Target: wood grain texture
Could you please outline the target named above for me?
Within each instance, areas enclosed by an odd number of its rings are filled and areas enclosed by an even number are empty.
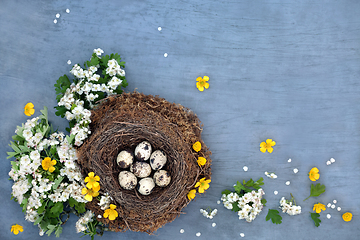
[[[73,64],[86,61],[94,48],[102,47],[106,53],[119,52],[126,63],[126,74],[129,84],[127,91],[137,90],[146,94],[157,95],[190,108],[197,114],[204,124],[203,138],[213,153],[213,175],[210,189],[185,209],[186,214],[159,230],[155,236],[138,233],[106,233],[103,239],[195,239],[197,231],[202,233],[200,238],[213,239],[237,239],[242,231],[248,239],[346,239],[357,239],[360,234],[359,224],[360,140],[360,83],[360,20],[359,16],[360,2],[353,0],[289,0],[225,1],[205,0],[93,1],[2,1],[0,9],[0,111],[0,136],[1,178],[0,239],[38,239],[38,229],[25,221],[19,205],[10,200],[12,182],[7,180],[11,162],[6,159],[7,146],[16,127],[28,119],[23,113],[23,106],[30,101],[34,103],[37,116],[44,105],[48,106],[52,123],[63,130],[68,122],[55,116],[52,108],[56,103],[53,85],[58,77],[69,72],[71,66],[65,63],[70,59]],[[251,224],[238,220],[237,215],[216,204],[225,188],[230,188],[237,180],[265,177],[264,171],[275,171],[279,178],[275,180],[265,179],[267,206],[258,218]],[[291,217],[283,214],[283,224],[276,226],[264,220],[268,208],[277,208],[280,197],[294,195],[303,208],[302,215]],[[320,183],[326,184],[326,194],[302,202],[309,195],[310,183],[307,173],[314,165],[320,169]],[[326,204],[336,198],[342,212],[330,209],[321,214],[322,225],[318,228],[314,226],[309,214],[314,203],[321,202]],[[59,239],[77,239],[81,236],[75,232],[76,217],[72,216]],[[272,137],[277,143],[272,154],[259,152],[259,143]],[[195,86],[195,78],[205,75],[210,77],[210,88],[200,93]],[[209,207],[218,208],[219,213],[212,221],[201,216],[199,209]],[[10,234],[10,226],[16,223],[24,225],[24,232],[16,236]],[[353,213],[353,220],[348,223],[342,222],[341,215],[345,210]],[[327,167],[325,162],[333,157],[337,162]],[[57,12],[61,14],[57,24],[52,23]],[[249,167],[248,173],[241,170],[244,165]],[[292,171],[294,167],[300,170],[296,175]],[[273,193],[274,189],[280,193],[276,197]],[[218,223],[215,228],[211,227],[212,222]],[[331,219],[326,218],[327,213],[332,215]],[[64,11],[70,9],[69,15]],[[284,184],[289,180],[290,186]],[[182,235],[180,229],[186,230]]]

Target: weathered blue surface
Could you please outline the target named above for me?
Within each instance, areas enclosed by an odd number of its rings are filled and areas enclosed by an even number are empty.
[[[50,121],[64,130],[67,121],[55,116],[52,108],[56,103],[53,85],[57,78],[71,70],[66,62],[81,63],[88,59],[93,49],[100,47],[107,53],[119,52],[126,63],[126,74],[129,84],[127,91],[137,90],[144,93],[157,95],[190,108],[197,113],[204,124],[203,138],[212,151],[213,173],[211,188],[183,211],[187,213],[161,229],[153,237],[143,233],[105,233],[104,239],[197,239],[196,233],[201,231],[201,239],[237,239],[242,231],[247,239],[358,239],[360,234],[359,223],[360,143],[360,67],[360,2],[352,0],[334,1],[295,0],[286,2],[278,0],[238,1],[151,0],[147,1],[7,1],[0,2],[0,138],[1,178],[0,239],[38,239],[38,228],[25,221],[19,204],[10,200],[12,181],[7,181],[11,163],[6,158],[7,146],[16,127],[28,119],[23,113],[23,106],[30,101],[34,103],[37,116],[44,105],[50,108]],[[216,204],[223,189],[230,188],[237,180],[265,177],[264,171],[275,171],[279,178],[275,180],[265,179],[267,206],[258,218],[251,224],[238,220],[237,215]],[[296,197],[303,210],[301,215],[292,217],[283,214],[283,224],[277,225],[264,221],[268,208],[276,208],[281,197],[291,193]],[[307,173],[314,165],[320,169],[320,183],[326,184],[326,193],[317,198],[301,201],[309,195],[310,183]],[[330,209],[321,214],[321,226],[316,228],[309,216],[313,204],[319,202],[326,204],[336,198],[342,212]],[[78,239],[82,235],[75,232],[76,217],[72,216],[59,239]],[[195,78],[206,75],[210,77],[210,89],[200,93],[195,86]],[[259,152],[259,144],[268,138],[274,139],[277,143],[272,154]],[[199,209],[208,207],[220,209],[213,221],[200,216]],[[24,232],[16,236],[10,233],[10,226],[16,223],[24,225]],[[340,215],[346,211],[353,212],[353,220],[348,223],[343,222]],[[333,157],[337,162],[327,167],[325,162]],[[61,14],[57,24],[52,23],[57,12]],[[241,170],[244,165],[249,167],[248,173]],[[292,171],[294,167],[300,170],[296,175]],[[65,11],[66,7],[72,10],[68,15]],[[276,197],[273,193],[274,189],[280,192]],[[211,227],[212,222],[218,223],[215,228]],[[326,218],[327,213],[332,215],[331,219]],[[181,228],[186,232],[179,234]],[[289,180],[290,186],[284,184]]]

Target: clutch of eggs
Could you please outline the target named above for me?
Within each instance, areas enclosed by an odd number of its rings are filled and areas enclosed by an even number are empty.
[[[121,187],[127,190],[133,190],[137,185],[137,190],[140,194],[145,195],[150,195],[155,186],[155,184],[160,187],[165,187],[171,182],[171,177],[169,173],[165,170],[161,170],[165,165],[167,161],[167,157],[165,153],[160,150],[155,150],[153,153],[151,145],[148,141],[143,141],[136,146],[134,154],[130,149],[120,151],[117,157],[117,163],[120,168],[125,169],[129,168],[130,171],[121,171],[119,174],[119,182]],[[151,179],[150,177],[152,170],[156,171]],[[145,162],[150,159],[149,163]],[[138,177],[140,179],[138,182]]]

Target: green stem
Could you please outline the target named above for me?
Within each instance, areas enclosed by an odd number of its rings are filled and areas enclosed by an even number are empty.
[[[312,196],[309,196],[309,197],[303,200],[304,201],[310,198]]]

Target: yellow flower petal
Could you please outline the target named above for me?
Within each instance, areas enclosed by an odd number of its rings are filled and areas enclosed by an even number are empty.
[[[266,142],[267,144],[271,144],[272,140],[273,139],[267,139]]]
[[[55,167],[51,166],[50,168],[49,166],[49,172],[51,173],[55,171]]]
[[[116,210],[116,205],[112,204],[110,204],[110,209],[114,210],[115,208]]]
[[[198,77],[196,80],[197,82],[198,80],[198,82],[203,80],[202,77]]]
[[[94,187],[93,185],[93,189],[92,187],[93,191],[98,192],[100,190],[100,186],[98,183],[98,185]]]
[[[91,195],[87,194],[87,196],[86,194],[84,198],[86,199],[86,200],[91,202],[93,198]]]
[[[195,188],[199,187],[200,186],[200,182],[197,182],[195,186]]]
[[[204,193],[204,189],[203,188],[199,188],[198,192],[199,190],[199,193]]]
[[[205,83],[204,86],[207,90],[209,87],[209,83]]]
[[[267,149],[269,153],[272,153],[273,152],[273,148],[271,147],[270,147]]]
[[[264,147],[260,148],[260,151],[264,153],[266,152],[266,148],[262,148]]]
[[[192,191],[191,189],[187,195],[188,199],[191,200],[195,198],[196,194],[196,189],[192,189]]]
[[[204,81],[208,81],[209,79],[209,77],[208,76],[204,76],[203,79]]]

